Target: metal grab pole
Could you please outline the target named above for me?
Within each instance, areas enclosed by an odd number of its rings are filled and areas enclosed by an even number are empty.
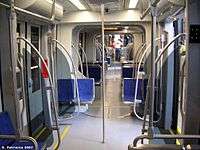
[[[103,84],[102,86],[103,90],[102,88],[103,94],[102,92],[103,96],[103,103],[102,107],[104,108],[102,108],[103,112],[102,111],[103,118],[102,116],[103,122],[103,128],[102,130],[103,134],[103,138],[102,142],[105,143],[105,53],[104,49],[105,45],[104,36],[104,6],[102,3],[101,8],[101,13],[102,29],[102,56],[103,54],[102,59],[102,65],[103,67],[102,76],[103,74],[102,79]]]
[[[16,134],[19,138],[21,135],[22,130],[21,125],[21,120],[22,120],[21,116],[19,112],[20,112],[20,108],[17,96],[17,92],[16,75],[16,65],[17,67],[16,51],[15,51],[17,48],[16,34],[17,22],[16,13],[14,7],[14,0],[12,0],[10,1],[10,5],[9,26],[10,30],[9,34],[10,38],[10,50],[11,66],[10,66],[12,71],[12,75],[13,91],[14,102],[13,102],[15,110],[14,109],[14,114],[16,118]]]
[[[148,131],[151,136],[153,133],[153,123],[154,111],[155,95],[155,64],[154,62],[155,58],[156,46],[156,42],[155,40],[157,35],[156,31],[157,33],[157,12],[156,3],[154,6],[151,0],[152,5],[151,3],[151,8],[152,24],[152,31],[151,44],[152,42],[151,49],[151,91],[150,96],[151,94],[150,98],[151,98],[150,104],[150,108],[149,125],[149,131]]]
[[[51,19],[46,17],[32,12],[18,7],[14,6],[14,8],[15,10],[29,15],[39,18],[48,22],[52,23],[52,20]],[[10,6],[1,2],[0,1],[0,5],[8,8],[12,8]]]
[[[55,93],[53,85],[53,81],[51,75],[51,74],[45,60],[44,59],[35,46],[29,41],[25,38],[23,37],[19,37],[16,39],[21,40],[22,40],[26,43],[32,48],[33,48],[33,49],[39,57],[44,65],[46,70],[47,70],[48,76],[49,76],[49,80],[51,85],[52,96],[53,100],[53,108],[55,120],[56,128],[53,127],[52,129],[55,129],[57,131],[58,139],[58,143],[55,149],[57,150],[59,147],[61,142],[61,138],[59,130],[58,121],[58,116],[57,112],[58,112],[56,105],[55,97]],[[28,49],[23,49],[26,50]]]
[[[151,6],[149,6],[143,13],[140,18],[142,21],[148,14],[148,12],[149,14],[151,10]],[[154,0],[151,5],[154,6],[155,6],[161,1],[159,0]]]
[[[55,21],[55,10],[56,4],[56,0],[53,0],[52,8],[51,13],[51,20],[54,21]]]

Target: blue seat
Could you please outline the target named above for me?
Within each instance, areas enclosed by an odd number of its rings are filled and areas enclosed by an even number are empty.
[[[89,78],[93,78],[95,82],[95,84],[100,84],[101,83],[102,75],[102,69],[100,65],[88,65],[88,68]]]
[[[132,66],[123,66],[122,69],[122,78],[132,78],[133,76],[133,71],[134,71]]]
[[[133,76],[134,74],[135,76],[135,73],[137,69],[138,68],[133,68],[133,66],[128,66],[124,65],[123,67],[122,65],[122,78],[132,78]],[[144,71],[144,70],[141,66],[140,71]]]
[[[92,103],[94,101],[95,97],[95,90],[94,79],[78,79],[78,84],[79,96],[81,103]]]
[[[72,79],[59,79],[57,80],[58,90],[58,102],[62,103],[71,102],[75,99],[74,86],[74,80]]]
[[[102,66],[101,68],[102,63],[91,63],[93,64],[89,63],[88,64],[88,70],[89,78],[93,78],[94,80],[96,85],[99,85],[101,82],[102,70]],[[86,76],[87,76],[87,73],[86,64],[83,64],[83,75]],[[79,71],[81,70],[79,65]]]
[[[58,100],[60,103],[64,103],[68,102],[73,101],[76,99],[77,99],[74,89],[74,79],[59,79],[57,83],[58,83]],[[79,96],[81,103],[91,103],[93,102],[95,98],[94,96],[95,94],[94,79],[77,79],[78,83],[78,88]]]
[[[16,132],[12,124],[9,114],[6,112],[1,112],[0,115],[0,135],[15,135],[16,133]],[[18,141],[6,139],[0,139],[0,148],[3,149],[3,146],[6,150],[6,147],[22,147],[24,149],[28,147],[30,148],[28,149],[34,150],[34,144],[29,141],[22,140],[24,141]],[[42,142],[38,142],[38,146],[39,150],[42,149],[43,144]]]
[[[136,79],[132,78],[124,78],[123,81],[123,93],[122,98],[124,102],[134,102],[135,94]],[[140,79],[138,80],[138,84],[137,97],[135,97],[139,100],[140,100],[144,101],[146,94],[147,90],[146,89],[148,81],[147,79]]]

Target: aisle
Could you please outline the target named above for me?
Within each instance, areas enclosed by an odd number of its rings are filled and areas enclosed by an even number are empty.
[[[100,117],[102,113],[101,108],[101,100],[97,100],[89,107],[89,111],[86,113],[96,116],[96,117],[87,116],[82,114],[76,119],[67,121],[71,126],[68,133],[64,139],[62,143],[61,149],[64,150],[127,150],[128,144],[130,144],[136,136],[140,134],[141,126],[142,126],[142,122],[138,120],[131,117],[120,119],[120,117],[130,112],[130,106],[123,104],[121,100],[121,70],[119,66],[109,68],[107,72],[106,79],[106,136],[106,140],[105,144],[101,144],[102,138],[102,119],[98,117]]]

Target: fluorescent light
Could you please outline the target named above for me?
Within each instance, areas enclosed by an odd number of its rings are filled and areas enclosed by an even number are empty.
[[[104,28],[104,30],[118,30],[118,28],[116,27],[108,27]]]
[[[124,29],[129,29],[129,27],[127,26],[125,26]]]
[[[139,0],[129,0],[129,8],[136,8],[138,1]]]
[[[76,6],[79,10],[86,10],[86,7],[79,1],[81,0],[69,0],[72,4]]]

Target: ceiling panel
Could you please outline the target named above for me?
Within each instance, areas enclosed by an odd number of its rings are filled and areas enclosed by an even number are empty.
[[[89,6],[91,9],[91,10],[96,11],[100,11],[100,5],[103,4],[104,4],[104,6],[108,11],[107,13],[119,10],[122,10],[124,7],[124,0],[84,0]]]
[[[96,4],[97,5],[104,4],[112,2],[117,2],[119,0],[86,0],[91,4]]]
[[[68,12],[78,11],[78,8],[73,5],[72,3],[67,0],[56,0],[59,4],[63,5],[64,9],[64,13],[70,13]]]
[[[104,4],[105,8],[109,11],[107,13],[113,12],[114,11],[123,10],[125,7],[125,2],[127,2],[127,0],[80,0],[82,4],[84,4],[88,10],[96,11],[100,11],[100,8],[101,4]],[[70,2],[68,1],[70,0],[57,0],[57,2],[64,6],[64,13],[70,13],[68,12],[78,11],[78,9]]]

